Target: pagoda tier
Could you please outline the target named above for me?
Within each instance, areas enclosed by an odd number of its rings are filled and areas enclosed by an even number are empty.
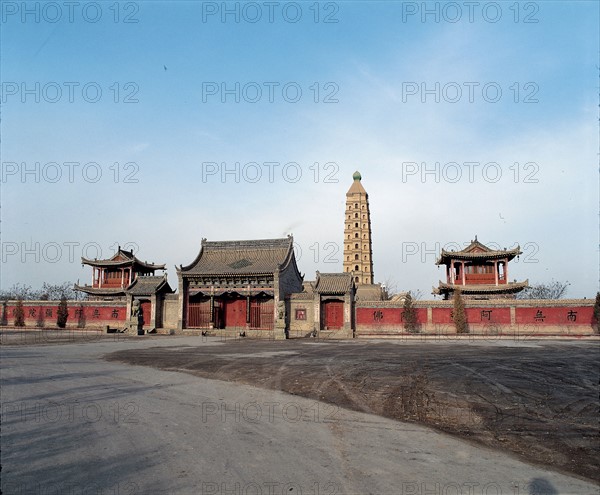
[[[75,288],[92,296],[103,297],[120,297],[124,295],[127,288],[135,282],[138,277],[142,277],[153,276],[156,270],[165,270],[165,264],[155,264],[140,260],[134,256],[133,251],[124,250],[119,247],[116,254],[108,259],[100,260],[96,259],[92,260],[82,257],[81,260],[83,265],[88,265],[92,267],[93,274],[92,279],[92,285],[76,286]]]
[[[467,297],[491,299],[492,298],[514,298],[516,293],[528,287],[528,281],[520,282],[509,282],[508,273],[508,262],[523,253],[518,245],[515,249],[493,250],[482,244],[476,238],[462,251],[443,251],[435,264],[446,266],[446,282],[440,281],[438,287],[433,289],[433,294],[442,295],[448,300],[456,289],[460,289],[461,293]]]

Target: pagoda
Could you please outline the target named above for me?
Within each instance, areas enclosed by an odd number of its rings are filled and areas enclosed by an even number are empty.
[[[478,241],[476,235],[474,240],[464,249],[460,251],[447,251],[443,249],[435,265],[444,265],[446,269],[446,282],[439,281],[439,286],[433,290],[433,294],[442,296],[446,299],[450,299],[455,290],[459,289],[465,298],[476,299],[506,299],[515,298],[516,294],[528,286],[528,280],[521,282],[510,282],[508,276],[508,262],[523,253],[518,245],[515,249],[493,250]]]
[[[372,285],[374,280],[372,254],[371,225],[368,195],[361,182],[361,175],[357,170],[353,175],[353,182],[346,195],[345,225],[344,232],[344,254],[343,267],[345,273],[351,273],[356,284],[367,284]]]
[[[163,276],[153,277],[156,270],[164,270],[165,266],[139,260],[131,251],[124,250],[119,246],[117,252],[111,258],[102,260],[81,258],[82,265],[88,265],[92,267],[92,285],[75,285],[75,289],[85,293],[93,299],[119,299],[124,298],[129,287],[134,285],[138,277],[146,277],[145,281],[155,280],[158,284],[167,278]]]

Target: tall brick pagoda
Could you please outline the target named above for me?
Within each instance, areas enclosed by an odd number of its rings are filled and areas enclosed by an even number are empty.
[[[361,175],[357,170],[353,175],[353,182],[346,195],[345,225],[344,234],[344,248],[343,271],[352,273],[355,284],[373,284],[374,278],[373,272],[371,226],[368,195],[361,182]]]

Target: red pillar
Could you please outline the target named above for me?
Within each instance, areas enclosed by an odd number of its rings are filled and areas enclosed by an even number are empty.
[[[498,265],[498,261],[496,260],[494,260],[494,267],[495,281],[495,285],[498,286],[498,272],[499,268]]]

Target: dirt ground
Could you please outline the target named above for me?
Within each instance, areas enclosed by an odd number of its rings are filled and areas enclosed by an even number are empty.
[[[213,346],[155,348],[121,351],[108,355],[107,359],[133,364],[186,372],[207,378],[244,383],[323,401],[332,405],[380,415],[399,420],[417,422],[480,444],[510,452],[529,461],[600,482],[599,387],[600,374],[598,342],[560,342],[544,341],[517,343],[511,341],[462,343],[373,341],[325,342],[311,339],[276,342],[244,339]]]

